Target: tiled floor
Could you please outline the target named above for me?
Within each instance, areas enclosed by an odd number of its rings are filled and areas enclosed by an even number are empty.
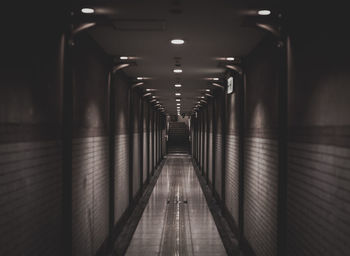
[[[173,256],[182,255],[197,255],[206,256],[227,255],[214,221],[210,212],[196,176],[190,157],[184,154],[174,154],[168,156],[165,164],[140,221],[134,234],[126,255],[132,256],[137,255],[147,256],[148,255],[169,255]]]

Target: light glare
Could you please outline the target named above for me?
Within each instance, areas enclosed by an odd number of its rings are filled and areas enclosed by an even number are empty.
[[[81,11],[82,13],[87,14],[91,14],[95,12],[96,11],[92,8],[82,8]]]
[[[181,84],[175,84],[174,86],[178,88],[182,86]]]
[[[182,69],[174,69],[173,72],[176,73],[182,73]]]
[[[271,13],[271,11],[269,10],[260,10],[259,9],[258,14],[264,16],[272,14]]]
[[[175,39],[171,40],[171,43],[175,45],[180,45],[184,44],[184,40],[180,39]]]

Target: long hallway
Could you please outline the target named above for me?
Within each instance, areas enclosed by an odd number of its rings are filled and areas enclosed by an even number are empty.
[[[106,0],[5,1],[2,35],[0,83],[0,256],[139,256],[156,255],[183,256],[191,255],[298,256],[350,256],[350,52],[349,7],[340,1],[251,0]]]
[[[130,256],[139,255],[200,255],[207,256],[226,255],[226,252],[200,186],[199,182],[196,176],[190,156],[185,154],[172,154],[167,156],[166,161],[145,210],[134,234],[126,255]]]

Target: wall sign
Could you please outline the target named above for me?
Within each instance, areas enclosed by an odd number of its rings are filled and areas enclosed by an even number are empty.
[[[234,87],[234,80],[232,76],[228,78],[227,81],[227,94],[229,94],[233,93]]]

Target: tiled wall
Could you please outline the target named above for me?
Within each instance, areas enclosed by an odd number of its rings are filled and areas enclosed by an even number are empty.
[[[239,147],[238,136],[231,134],[226,135],[225,161],[226,161],[225,166],[226,170],[225,171],[225,205],[235,221],[236,224],[238,224],[239,195]]]
[[[224,94],[222,91],[218,91],[216,97],[214,101],[214,125],[215,129],[214,140],[214,155],[215,159],[214,161],[215,167],[214,165],[215,179],[215,191],[220,198],[222,199],[223,173],[223,166],[224,142],[223,118],[224,110]]]
[[[129,172],[130,146],[129,123],[130,122],[129,115],[129,86],[127,78],[120,72],[115,74],[113,86],[115,87],[115,132],[114,136],[115,146],[115,155],[114,164],[115,168],[114,171],[115,181],[114,196],[115,200],[114,209],[114,220],[116,225],[129,206],[129,182],[130,176]]]
[[[73,130],[72,153],[72,240],[73,255],[95,255],[102,245],[107,240],[109,233],[109,148],[108,125],[109,102],[108,87],[108,78],[109,66],[108,59],[96,43],[87,36],[77,39],[73,54]]]
[[[115,207],[115,211],[114,209],[115,215],[115,222],[118,222],[120,218],[129,206],[129,192],[128,194],[129,188],[129,134],[119,134],[115,136]]]
[[[276,139],[258,137],[254,136],[250,136],[245,138],[245,148],[244,157],[245,161],[244,182],[244,236],[249,242],[256,254],[265,256],[276,255],[277,249],[277,219],[278,171],[278,151]]]
[[[73,255],[94,255],[108,236],[109,214],[109,192],[108,187],[109,183],[108,154],[108,137],[88,137],[86,138],[78,138],[73,140],[72,181],[72,210],[73,214],[72,218],[73,246]]]
[[[40,256],[49,255],[58,256],[62,255],[63,211],[63,190],[62,175],[63,171],[61,129],[61,117],[62,85],[59,81],[59,72],[62,70],[58,62],[59,36],[58,29],[47,30],[47,26],[53,26],[53,20],[50,16],[45,23],[34,26],[29,25],[30,20],[26,23],[31,29],[27,31],[15,29],[9,47],[3,47],[1,58],[2,65],[0,77],[0,255],[20,255],[27,256],[36,255]],[[14,47],[15,42],[20,47]]]
[[[0,255],[61,255],[62,215],[62,162],[61,145],[60,141],[34,141],[32,142],[23,142],[5,143],[0,145],[0,225],[2,234],[0,237]]]
[[[322,256],[331,255],[340,256],[350,254],[350,223],[349,219],[350,207],[350,117],[349,113],[350,105],[349,99],[350,89],[349,62],[350,52],[348,47],[349,39],[328,36],[329,31],[322,31],[322,35],[318,39],[311,37],[300,42],[301,32],[295,30],[291,35],[288,47],[288,61],[290,79],[289,84],[289,120],[287,196],[287,255],[317,255]],[[325,53],[324,49],[331,49]]]

